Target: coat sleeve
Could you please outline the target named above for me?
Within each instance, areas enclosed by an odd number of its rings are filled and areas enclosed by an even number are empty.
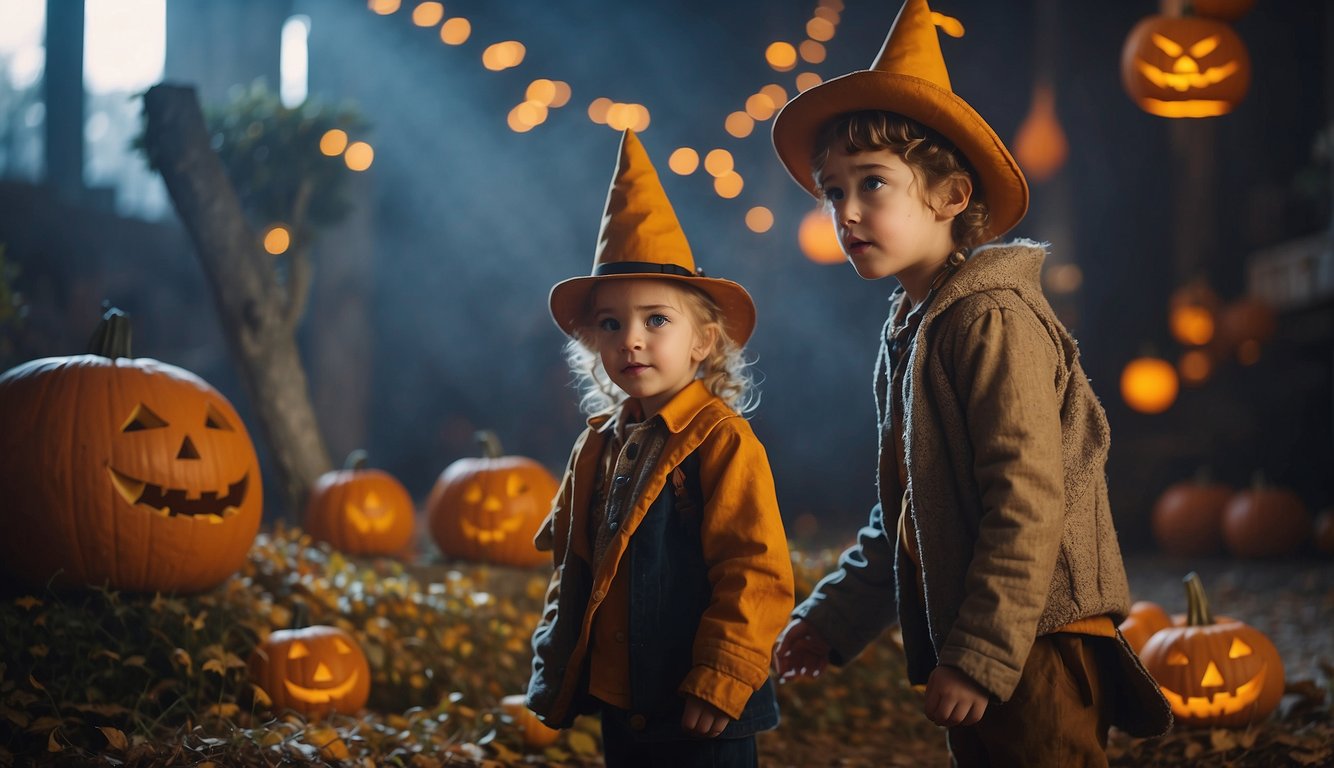
[[[891,536],[887,534],[881,505],[877,504],[872,508],[868,522],[858,533],[857,542],[842,553],[837,568],[817,583],[812,592],[793,612],[793,616],[807,619],[832,647],[831,661],[840,665],[850,662],[896,620],[897,613],[894,565],[895,545]]]
[[[692,668],[678,690],[705,700],[735,719],[740,715],[750,697],[768,678],[773,642],[786,623],[795,598],[792,565],[767,455],[747,423],[739,417],[728,417],[699,448],[701,489],[705,500],[701,523],[701,542],[713,594],[695,636]]]
[[[938,661],[962,670],[1001,701],[1007,700],[1015,688],[1036,635],[1038,621],[1048,598],[1063,531],[1064,507],[1061,412],[1056,383],[1057,351],[1049,333],[1030,312],[995,306],[960,324],[946,359],[952,361],[955,390],[964,408],[967,433],[973,452],[973,473],[982,507],[973,553],[965,574],[964,597],[953,625],[942,643]]]

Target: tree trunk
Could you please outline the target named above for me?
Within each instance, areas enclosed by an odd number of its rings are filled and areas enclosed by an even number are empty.
[[[144,98],[146,147],[152,164],[160,171],[178,214],[191,237],[213,295],[229,346],[239,364],[246,389],[260,422],[262,435],[274,456],[279,481],[294,514],[301,509],[307,489],[331,466],[308,395],[307,379],[294,336],[306,287],[282,286],[270,257],[263,251],[257,234],[248,226],[239,201],[221,163],[210,146],[210,138],[193,87],[160,84],[149,89]],[[305,266],[304,256],[297,255],[292,264]]]

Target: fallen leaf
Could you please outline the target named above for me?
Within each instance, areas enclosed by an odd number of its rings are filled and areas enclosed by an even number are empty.
[[[106,726],[99,726],[98,728],[106,738],[110,747],[115,750],[120,751],[124,751],[128,746],[128,742],[127,738],[123,732],[117,728]]]

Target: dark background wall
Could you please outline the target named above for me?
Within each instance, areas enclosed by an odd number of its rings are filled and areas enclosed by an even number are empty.
[[[810,264],[795,245],[798,221],[812,205],[773,158],[766,121],[746,140],[726,136],[722,119],[765,83],[793,84],[762,60],[769,41],[800,42],[813,2],[446,3],[446,12],[471,19],[474,38],[457,49],[407,20],[412,6],[381,18],[353,0],[212,3],[171,0],[166,78],[200,83],[205,103],[224,99],[226,84],[264,76],[276,85],[276,58],[255,40],[273,40],[288,12],[311,16],[311,95],[355,102],[372,124],[375,166],[356,180],[360,209],[317,247],[318,285],[301,335],[323,431],[336,458],[360,445],[421,499],[445,464],[470,453],[473,429],[495,428],[511,453],[530,455],[557,471],[582,423],[544,299],[553,282],[589,270],[618,133],[589,121],[585,106],[598,95],[648,106],[653,122],[643,136],[703,268],[747,285],[761,315],[751,350],[766,381],[754,428],[768,447],[786,517],[814,514],[834,539],[847,538],[874,499],[875,434],[870,371],[892,281],[864,283],[847,267]],[[1312,155],[1316,134],[1330,119],[1332,4],[1307,0],[1263,0],[1234,26],[1251,51],[1254,73],[1248,99],[1232,114],[1182,128],[1134,108],[1119,83],[1120,49],[1130,27],[1157,8],[1150,2],[1079,4],[1079,18],[1064,4],[943,0],[932,7],[963,20],[968,35],[941,41],[954,86],[1008,142],[1027,113],[1033,78],[1045,66],[1056,84],[1058,112],[1072,151],[1055,180],[1034,185],[1031,213],[1013,234],[1052,242],[1055,258],[1083,269],[1082,289],[1058,302],[1081,344],[1085,366],[1112,419],[1112,502],[1128,548],[1147,544],[1147,512],[1161,488],[1207,464],[1225,481],[1243,485],[1257,468],[1294,487],[1315,507],[1334,504],[1330,365],[1334,351],[1329,299],[1287,312],[1258,365],[1223,367],[1205,387],[1185,391],[1167,414],[1145,417],[1124,407],[1116,387],[1122,366],[1148,344],[1174,357],[1166,325],[1167,299],[1179,280],[1182,200],[1203,200],[1210,217],[1196,233],[1208,278],[1226,299],[1245,293],[1247,259],[1263,248],[1328,229],[1329,201],[1299,192],[1301,173],[1330,174]],[[135,314],[138,353],[195,369],[249,414],[186,238],[173,221],[152,224],[118,219],[25,185],[0,186],[0,229],[33,311],[8,362],[79,351],[103,296]],[[810,68],[828,77],[870,65],[899,3],[848,1],[825,63]],[[729,149],[747,186],[736,200],[719,199],[703,171],[684,178],[667,171],[667,157],[677,146]],[[526,135],[506,129],[505,116],[535,77],[565,80],[575,91],[569,104]],[[523,65],[499,74],[481,68],[481,48],[504,38],[526,43]],[[1183,178],[1180,154],[1195,141],[1209,148],[1208,174]],[[747,231],[742,217],[753,204],[773,209],[778,223],[764,235]],[[1039,35],[1039,12],[1054,13],[1053,34]]]

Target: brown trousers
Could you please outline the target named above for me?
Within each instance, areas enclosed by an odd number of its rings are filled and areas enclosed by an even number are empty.
[[[1103,685],[1115,683],[1100,660],[1109,649],[1102,647],[1113,639],[1080,634],[1056,633],[1038,637],[1027,659],[1016,690],[1006,703],[991,703],[977,725],[949,729],[946,735],[953,765],[962,768],[1064,768],[1105,767],[1109,764],[1105,753],[1111,710],[1112,694]]]

